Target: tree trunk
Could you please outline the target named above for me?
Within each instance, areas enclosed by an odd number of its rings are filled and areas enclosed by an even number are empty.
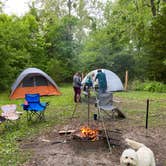
[[[71,4],[72,4],[71,0],[68,0],[68,4],[69,16],[71,16]]]
[[[155,16],[156,16],[156,9],[155,5],[154,0],[150,0],[151,6],[152,15]]]

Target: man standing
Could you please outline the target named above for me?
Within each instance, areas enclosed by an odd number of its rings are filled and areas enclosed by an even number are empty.
[[[100,68],[97,72],[97,74],[95,78],[95,82],[97,78],[98,80],[99,94],[104,93],[106,92],[107,86],[107,82],[105,72],[104,74]]]
[[[81,100],[81,78],[80,73],[76,72],[78,73],[75,73],[74,77],[73,75],[73,82],[74,96],[74,101],[76,102],[80,102]]]

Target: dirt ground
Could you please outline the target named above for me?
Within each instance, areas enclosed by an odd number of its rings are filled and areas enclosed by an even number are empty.
[[[51,130],[33,138],[28,139],[21,142],[20,146],[23,151],[27,151],[31,153],[31,159],[25,163],[20,166],[85,166],[120,166],[120,157],[124,149],[129,148],[125,143],[125,138],[129,138],[135,140],[144,144],[151,149],[154,153],[156,162],[156,166],[166,166],[166,130],[165,126],[152,128],[152,127],[146,130],[144,126],[139,125],[139,117],[133,118],[128,117],[124,119],[118,119],[104,118],[104,125],[101,119],[96,121],[91,118],[89,125],[95,127],[99,129],[105,129],[113,131],[117,131],[118,130],[120,134],[117,139],[119,143],[112,145],[112,143],[110,149],[106,140],[92,141],[86,141],[74,140],[72,134],[64,135],[59,135],[59,130],[64,130],[73,129],[79,131],[81,126],[89,123],[84,121],[82,118],[80,120],[81,115],[77,112],[77,116],[71,119],[67,119],[65,124],[56,126]]]

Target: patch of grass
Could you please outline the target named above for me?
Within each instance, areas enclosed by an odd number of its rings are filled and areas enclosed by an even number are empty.
[[[158,100],[166,100],[166,93],[156,93],[152,92],[138,91],[128,91],[126,92],[119,92],[115,93],[115,96],[123,97],[127,99],[135,99],[141,101],[139,100],[144,100],[148,99],[160,101]]]
[[[23,140],[27,138],[29,138],[35,135],[48,130],[53,126],[57,124],[64,123],[65,123],[64,119],[68,117],[72,114],[74,106],[73,97],[73,90],[71,86],[69,85],[65,85],[61,87],[62,96],[59,96],[41,97],[41,101],[47,101],[50,103],[48,107],[45,112],[46,120],[45,122],[29,123],[27,123],[26,114],[26,112],[24,112],[20,119],[19,126],[17,126],[14,124],[9,123],[9,124],[4,123],[0,124],[0,165],[3,166],[10,166],[8,165],[14,166],[25,161],[27,159],[28,155],[29,154],[23,153],[21,152],[19,148],[19,144],[17,140]],[[17,111],[22,111],[22,107],[19,105],[24,101],[23,99],[15,100],[9,100],[8,95],[8,93],[4,93],[0,95],[0,105],[11,104],[17,104]],[[8,128],[5,128],[7,124]]]
[[[120,106],[124,113],[126,113],[128,117],[135,118],[136,120],[139,119],[139,124],[145,125],[146,114],[147,100],[148,98],[149,100],[149,126],[166,126],[166,122],[165,122],[164,118],[166,118],[166,111],[165,113],[166,107],[166,93],[157,93],[141,91],[129,91],[127,92],[123,92],[117,93],[116,92],[114,96],[118,98],[122,101],[120,104]]]
[[[8,124],[10,128],[6,128],[5,125],[6,122],[0,125],[0,166],[16,166],[26,161],[29,157],[29,153],[22,152],[19,148],[19,140],[24,140],[24,139],[33,137],[43,132],[47,131],[57,124],[64,124],[69,122],[68,120],[71,116],[73,112],[75,105],[73,101],[73,89],[71,85],[62,85],[60,89],[63,95],[59,96],[41,97],[41,101],[47,101],[50,103],[45,113],[46,118],[46,122],[32,123],[27,123],[26,116],[26,112],[22,114],[18,127],[14,124]],[[144,124],[145,120],[146,110],[146,99],[149,98],[150,100],[149,123],[149,125],[153,126],[161,125],[165,125],[164,117],[166,117],[166,112],[164,111],[166,107],[166,102],[164,102],[166,98],[166,94],[145,92],[136,91],[138,92],[131,91],[129,92],[125,92],[115,93],[113,96],[119,98],[122,102],[118,105],[121,109],[127,116],[127,118],[137,119],[137,123],[132,125]],[[20,104],[23,103],[23,99],[19,100],[8,100],[8,93],[4,93],[0,95],[0,105],[9,104],[17,104],[17,110],[22,111]],[[81,118],[80,122],[87,120],[87,105],[80,104],[79,107],[80,112],[76,112],[75,116],[79,115]]]

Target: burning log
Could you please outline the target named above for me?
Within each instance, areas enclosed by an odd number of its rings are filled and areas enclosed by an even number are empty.
[[[81,127],[80,131],[75,132],[73,135],[73,139],[82,140],[87,141],[90,140],[88,141],[93,141],[98,140],[98,130],[96,129],[91,129],[90,127],[84,126],[85,127]]]
[[[58,132],[60,135],[66,134],[70,134],[75,132],[75,130],[62,130]]]
[[[88,127],[82,127],[81,129],[81,133],[80,131],[82,137],[85,138],[87,138],[89,141],[89,139],[93,141],[97,140],[98,134],[98,130],[96,129],[92,129]]]

